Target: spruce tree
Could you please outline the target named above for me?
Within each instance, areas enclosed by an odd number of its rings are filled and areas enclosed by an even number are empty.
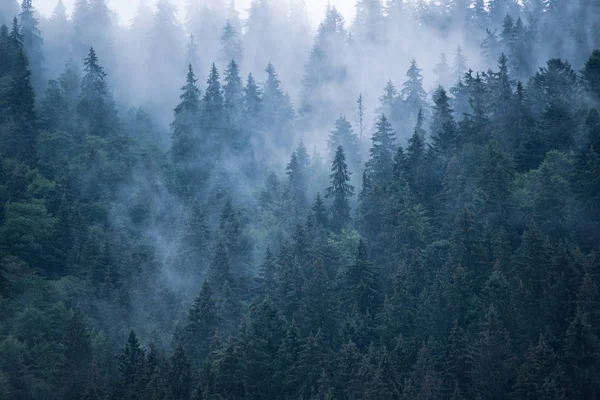
[[[83,121],[86,133],[101,137],[110,137],[115,133],[117,126],[117,121],[116,110],[105,80],[106,74],[100,65],[94,48],[90,48],[88,56],[85,60],[84,67],[85,72],[81,84],[81,90],[77,107],[77,114]]]
[[[199,294],[189,311],[187,323],[184,327],[182,342],[187,350],[189,358],[195,367],[201,364],[204,357],[208,354],[209,342],[211,336],[214,332],[218,322],[215,302],[213,298],[212,290],[208,280],[205,279]]]
[[[142,400],[146,382],[145,370],[146,368],[146,352],[141,346],[133,329],[129,335],[128,340],[119,357],[119,366],[120,378],[116,387],[116,392],[120,398],[126,398],[134,400]]]
[[[354,187],[349,184],[350,178],[350,174],[348,171],[348,167],[345,161],[345,155],[342,146],[338,146],[332,166],[330,178],[331,178],[331,186],[327,190],[327,198],[333,198],[333,203],[331,207],[331,225],[334,232],[338,232],[347,227],[350,221],[350,205],[349,201],[354,192]]]
[[[400,95],[404,101],[404,107],[410,119],[415,121],[420,110],[423,110],[426,104],[426,93],[423,88],[423,77],[421,73],[422,71],[418,66],[416,60],[412,59],[410,67],[406,73],[407,80],[403,83]]]
[[[393,171],[393,159],[396,151],[395,136],[395,132],[392,128],[390,123],[385,115],[381,115],[376,125],[376,130],[371,140],[372,144],[370,151],[370,158],[366,166],[372,183],[381,186],[391,180]]]
[[[359,140],[352,128],[352,125],[347,120],[345,116],[340,116],[335,123],[335,128],[330,133],[327,145],[330,160],[333,161],[335,158],[338,146],[342,146],[344,148],[348,158],[348,163],[352,170],[357,170],[360,165],[360,149]]]
[[[210,142],[212,146],[208,148],[215,151],[214,145],[218,149],[222,143],[217,142],[218,135],[222,130],[224,122],[224,102],[218,69],[213,62],[207,82],[207,86],[202,99],[202,111],[201,116],[202,126],[205,130],[205,134],[210,136],[212,140]]]
[[[454,83],[461,81],[464,75],[468,71],[467,63],[468,59],[464,55],[461,47],[457,45],[454,55],[453,72],[452,70],[453,75]]]
[[[29,62],[32,73],[34,90],[38,93],[42,93],[45,81],[43,68],[44,60],[44,56],[42,51],[43,41],[39,27],[38,29],[39,22],[36,16],[36,11],[31,0],[23,0],[21,6],[20,20],[21,26],[21,32],[23,40],[23,48]]]
[[[457,130],[453,115],[453,111],[450,105],[447,93],[441,86],[435,92],[433,97],[434,103],[431,127],[431,131],[432,149],[442,163],[447,163],[452,155],[458,143]]]
[[[181,101],[174,111],[175,117],[171,125],[172,133],[171,158],[176,163],[189,163],[193,158],[197,140],[196,133],[197,125],[199,121],[200,103],[200,91],[196,84],[197,80],[191,64],[188,67],[188,71],[186,79],[186,85],[181,88],[182,92],[180,96]]]
[[[239,64],[243,61],[243,56],[244,52],[242,43],[239,36],[240,32],[234,27],[229,19],[228,19],[224,28],[223,28],[220,40],[221,42],[221,55],[222,61],[227,62],[231,62],[232,60]]]
[[[192,387],[192,376],[190,364],[188,361],[184,348],[180,345],[178,345],[171,359],[170,365],[170,369],[168,373],[168,381],[170,389],[170,395],[169,399],[178,400],[189,400]]]

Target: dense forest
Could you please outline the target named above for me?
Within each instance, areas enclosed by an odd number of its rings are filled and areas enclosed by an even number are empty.
[[[0,0],[0,399],[333,400],[402,400],[597,399],[600,395],[600,52],[600,5],[597,0],[387,0],[357,0],[355,19],[347,22],[333,6],[323,5],[324,19],[313,33],[303,1],[253,0],[247,14],[224,0],[189,0],[181,15],[169,0],[152,5],[142,0],[135,18],[125,26],[103,0],[77,0],[70,16],[60,0],[52,16],[41,16],[32,0]]]

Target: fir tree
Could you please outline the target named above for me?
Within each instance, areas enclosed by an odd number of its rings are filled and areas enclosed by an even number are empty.
[[[433,98],[434,102],[433,113],[431,125],[431,129],[432,149],[440,158],[442,162],[448,162],[453,152],[457,145],[457,130],[453,115],[453,111],[450,106],[449,98],[445,90],[441,87],[436,90]]]
[[[111,136],[115,132],[116,126],[116,111],[105,80],[106,74],[100,65],[94,48],[90,48],[88,56],[85,60],[85,74],[82,80],[79,101],[77,105],[77,113],[84,123],[86,129],[86,133],[101,137]]]
[[[120,379],[118,382],[116,391],[120,398],[137,399],[142,399],[146,382],[145,378],[146,358],[146,352],[141,346],[133,329],[129,335],[128,340],[119,358],[119,365]]]
[[[191,63],[188,68],[188,72],[186,80],[186,85],[181,89],[182,93],[180,96],[181,103],[174,109],[175,118],[171,126],[172,130],[172,141],[171,154],[172,158],[175,163],[183,163],[190,162],[193,156],[197,138],[195,134],[196,127],[199,121],[200,103],[200,91],[196,84],[197,80],[194,73]]]
[[[327,198],[333,198],[333,203],[331,207],[331,221],[332,227],[335,232],[339,232],[346,227],[347,227],[350,221],[350,207],[349,200],[354,192],[354,187],[349,184],[350,179],[350,175],[345,159],[345,155],[342,146],[338,146],[334,160],[332,164],[331,185],[327,190]]]
[[[33,77],[33,86],[37,93],[41,93],[44,88],[44,72],[43,68],[44,60],[44,56],[42,52],[43,40],[38,26],[39,22],[35,15],[36,11],[33,6],[32,0],[23,0],[21,6],[20,20],[21,26],[21,33],[23,40],[23,48],[29,62]]]
[[[417,116],[420,110],[424,109],[426,102],[426,94],[423,88],[423,78],[421,72],[422,70],[417,66],[417,62],[413,58],[411,65],[406,74],[407,80],[402,84],[401,96],[404,101],[404,107],[411,119],[416,119]]]
[[[367,168],[371,182],[380,185],[387,183],[392,178],[393,162],[394,155],[396,151],[395,138],[395,133],[385,115],[381,115],[376,125],[376,130],[372,138],[372,146],[370,150],[370,158],[367,164]]]
[[[170,399],[177,400],[189,400],[192,386],[192,378],[190,364],[187,359],[184,349],[180,344],[176,348],[171,360],[170,367],[168,374],[168,380],[170,388]]]
[[[223,29],[220,40],[221,40],[221,56],[223,61],[226,62],[234,61],[239,64],[243,61],[243,47],[239,37],[239,33],[237,29],[233,26],[230,20],[228,19],[224,28]]]

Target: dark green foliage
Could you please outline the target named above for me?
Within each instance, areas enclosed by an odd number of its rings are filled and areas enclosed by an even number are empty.
[[[326,198],[333,198],[333,202],[331,208],[331,227],[335,232],[339,232],[350,224],[350,198],[354,192],[354,187],[349,184],[350,179],[350,175],[345,159],[345,155],[341,144],[337,149],[335,157],[332,165],[331,182],[332,186],[328,188]]]
[[[190,34],[187,56],[171,0],[159,0],[155,14],[144,0],[129,29],[120,29],[105,0],[76,0],[70,20],[61,2],[49,20],[38,15],[31,0],[0,0],[0,78],[0,399],[296,400],[407,399],[594,399],[600,394],[600,157],[600,52],[600,7],[597,1],[494,0],[398,1],[359,0],[356,21],[347,30],[341,14],[330,5],[310,50],[310,29],[301,1],[291,1],[288,16],[275,1],[252,0],[248,24],[243,30],[234,4],[188,5],[186,25]],[[444,55],[436,66],[411,63],[401,88],[388,81],[378,105],[368,105],[386,74],[397,75],[396,62],[415,49],[427,52],[432,33],[441,35],[440,47],[459,39],[452,69]],[[484,71],[469,70],[467,60],[481,43],[484,57],[472,57]],[[424,87],[424,71],[436,73],[436,90]],[[374,113],[375,117],[370,153],[364,135]],[[302,85],[298,87],[303,66],[297,63],[310,51]],[[424,40],[387,40],[418,35]],[[177,100],[178,80],[187,74]],[[208,83],[200,92],[197,75]],[[352,197],[361,177],[360,194]],[[292,104],[299,94],[298,114]]]
[[[81,82],[81,90],[77,107],[77,114],[81,118],[86,130],[82,132],[101,137],[108,137],[115,133],[116,125],[116,111],[112,98],[109,93],[107,84],[105,80],[106,74],[101,66],[94,48],[90,48],[89,53],[85,61],[85,73]]]

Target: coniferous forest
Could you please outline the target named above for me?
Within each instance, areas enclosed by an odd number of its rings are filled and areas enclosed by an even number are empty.
[[[596,0],[357,0],[356,17],[347,22],[333,6],[323,4],[323,21],[313,30],[303,0],[254,0],[245,12],[226,0],[189,0],[181,11],[169,0],[141,1],[135,19],[123,22],[104,0],[77,0],[69,13],[60,0],[51,16],[40,15],[33,0],[0,0],[0,400],[56,399],[77,400],[286,400],[434,400],[575,400],[600,398],[600,3]]]

